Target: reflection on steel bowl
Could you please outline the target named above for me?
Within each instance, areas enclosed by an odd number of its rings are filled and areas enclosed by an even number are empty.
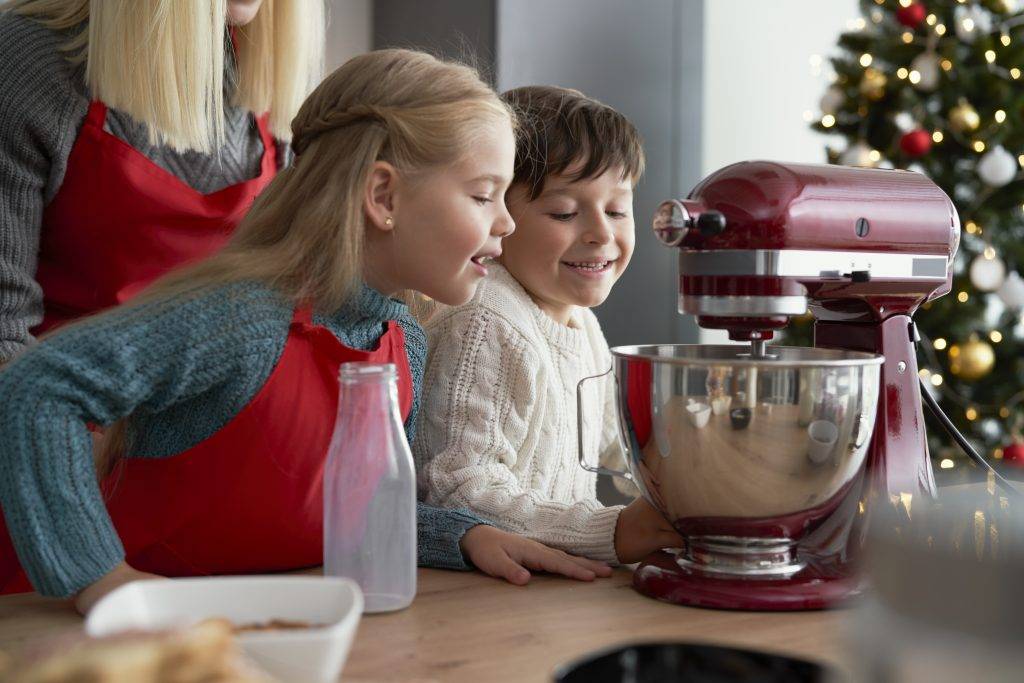
[[[882,356],[842,350],[796,347],[768,347],[768,356],[752,358],[747,346],[663,345],[612,348],[620,425],[632,476],[647,499],[667,516],[688,542],[680,561],[684,567],[714,573],[776,577],[789,576],[803,568],[794,551],[794,544],[834,513],[863,471],[863,464],[876,414]],[[694,420],[695,406],[720,406],[720,410],[710,410],[706,420]],[[844,505],[842,514],[853,514],[858,506]]]

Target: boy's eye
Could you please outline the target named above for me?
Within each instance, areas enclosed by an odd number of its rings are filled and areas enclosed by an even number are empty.
[[[625,212],[609,211],[605,213],[610,217],[614,219],[620,219],[625,218],[629,215]]]
[[[474,196],[473,198],[477,203],[482,205],[494,201],[490,198],[485,196]]]
[[[578,214],[575,212],[568,213],[549,213],[548,215],[555,220],[560,221],[569,221]]]

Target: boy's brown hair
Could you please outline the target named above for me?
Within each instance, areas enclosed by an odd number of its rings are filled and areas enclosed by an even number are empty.
[[[578,165],[571,177],[572,182],[597,177],[611,169],[622,168],[622,178],[636,182],[643,173],[645,161],[640,134],[629,120],[614,109],[575,90],[552,86],[527,86],[506,91],[501,97],[516,113],[519,124],[516,134],[516,154],[513,184],[522,183],[529,189],[529,198],[532,202],[543,192],[545,180]]]

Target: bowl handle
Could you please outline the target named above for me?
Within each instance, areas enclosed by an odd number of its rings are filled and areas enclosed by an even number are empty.
[[[577,426],[578,458],[581,467],[590,472],[623,478],[629,481],[633,481],[633,476],[628,472],[607,468],[600,465],[593,467],[585,463],[584,455],[583,434],[583,386],[587,381],[603,377],[613,372],[614,366],[601,374],[585,377],[578,382],[576,391],[577,397]],[[628,447],[621,438],[620,442],[626,450],[627,462],[629,458]],[[612,375],[617,387],[618,389],[618,376]]]

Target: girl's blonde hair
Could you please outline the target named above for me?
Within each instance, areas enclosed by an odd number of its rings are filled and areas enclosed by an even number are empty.
[[[292,143],[297,155],[294,165],[281,171],[260,195],[226,247],[207,260],[164,277],[127,306],[195,293],[213,286],[242,281],[256,281],[278,290],[296,305],[305,304],[327,313],[341,307],[361,282],[366,224],[362,198],[374,162],[387,161],[413,183],[421,174],[456,161],[470,153],[476,141],[493,132],[495,125],[514,125],[513,114],[472,67],[441,61],[425,53],[394,49],[369,53],[353,58],[326,78],[304,102],[292,124]],[[109,435],[105,453],[125,453],[123,420]]]
[[[180,151],[189,150],[211,153],[224,144],[224,43],[227,0],[12,0],[1,7],[32,18],[54,30],[74,32],[65,48],[72,63],[86,62],[86,81],[92,96],[148,125],[151,143],[166,145]],[[252,22],[233,31],[238,58],[238,81],[233,103],[260,115],[268,112],[271,131],[279,140],[290,140],[289,124],[309,90],[315,86],[322,72],[325,20],[324,0],[265,0]]]

